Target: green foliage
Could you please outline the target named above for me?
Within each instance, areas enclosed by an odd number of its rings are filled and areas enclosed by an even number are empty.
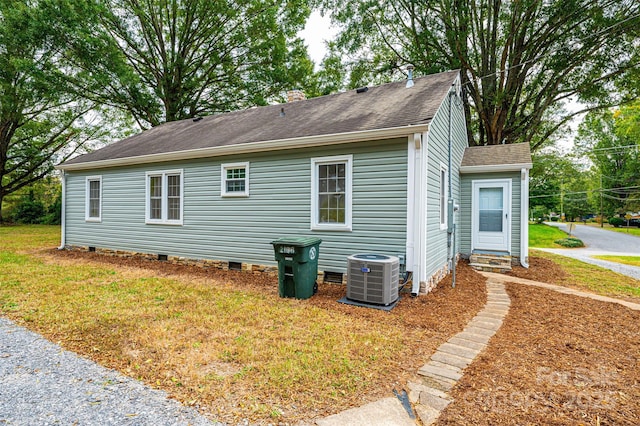
[[[573,237],[567,237],[569,238],[560,239],[555,241],[555,243],[564,247],[571,248],[575,248],[584,247],[584,243],[580,239]]]
[[[40,201],[35,199],[33,191],[29,191],[28,196],[22,199],[20,203],[16,207],[13,213],[13,221],[17,223],[28,224],[38,224],[45,212],[44,204]]]
[[[58,0],[26,2],[9,0],[0,3],[0,206],[5,197],[41,179],[52,171],[54,164],[82,150],[105,130],[100,124],[89,124],[85,119],[86,113],[95,106],[75,92],[68,82],[73,71],[68,62],[65,53],[67,37],[73,30],[74,14],[69,2]],[[100,115],[96,109],[93,114],[94,119]]]
[[[296,35],[303,26],[310,12],[307,1],[247,0],[231,2],[203,0],[153,0],[142,2],[130,0],[77,1],[84,20],[81,30],[71,35],[70,44],[76,64],[87,71],[77,75],[78,90],[99,102],[115,106],[131,114],[142,128],[159,125],[164,122],[234,110],[255,105],[265,105],[284,90],[304,87],[312,82],[313,65],[302,42]]]
[[[622,218],[618,217],[612,217],[608,219],[608,223],[613,226],[617,228],[618,228],[624,225],[625,221]]]
[[[21,189],[6,197],[3,206],[3,211],[4,215],[10,222],[26,224],[46,224],[53,225],[60,224],[62,197],[60,181],[56,178],[52,177],[47,177],[39,181]]]
[[[419,76],[450,69],[460,69],[470,142],[477,145],[523,142],[529,142],[534,150],[545,145],[574,116],[581,112],[564,110],[564,102],[573,96],[593,107],[603,107],[618,103],[622,100],[610,86],[624,84],[627,73],[635,72],[637,60],[632,53],[640,25],[640,3],[626,0],[575,0],[502,2],[495,0],[428,0],[424,1],[402,0],[383,2],[371,0],[320,0],[321,4],[343,28],[336,44],[349,59],[346,65],[355,75],[351,80],[372,80],[401,76],[403,65],[413,63]]]
[[[636,211],[640,209],[640,192],[637,188],[640,184],[640,176],[638,172],[640,168],[640,100],[634,103],[617,109],[600,112],[592,112],[586,116],[579,128],[576,143],[577,150],[588,158],[595,167],[603,189],[603,200],[604,214],[608,216],[629,211]]]
[[[530,204],[532,208],[545,213],[554,212],[558,213],[563,212],[568,220],[573,220],[594,212],[594,204],[589,191],[593,181],[593,176],[575,157],[562,154],[556,151],[544,151],[546,152],[533,154],[533,168],[530,174]]]

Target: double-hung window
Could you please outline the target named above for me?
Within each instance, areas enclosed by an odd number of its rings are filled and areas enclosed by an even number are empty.
[[[146,172],[146,223],[153,224],[169,224],[182,225],[183,221],[183,170],[174,170],[170,171]]]
[[[85,201],[85,220],[91,222],[101,222],[102,204],[102,176],[90,176],[86,178]]]
[[[448,213],[448,180],[447,167],[441,163],[440,166],[440,175],[439,182],[440,186],[439,191],[439,201],[440,223],[440,229],[447,229]]]
[[[249,197],[249,162],[241,162],[243,163],[222,164],[221,169],[221,196],[226,197]]]
[[[352,231],[352,155],[347,155],[311,159],[312,168],[311,173],[312,177],[311,230],[323,230]]]

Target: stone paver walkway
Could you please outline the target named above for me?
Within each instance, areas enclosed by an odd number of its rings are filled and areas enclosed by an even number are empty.
[[[566,294],[612,303],[616,303],[631,309],[640,311],[640,304],[572,289],[565,287],[533,281],[496,273],[480,272],[487,280],[487,305],[467,325],[463,331],[452,337],[438,348],[427,363],[419,369],[417,377],[408,383],[410,401],[414,406],[415,410],[423,425],[427,426],[433,424],[442,412],[453,400],[448,393],[462,376],[465,369],[487,345],[489,341],[500,327],[509,310],[511,300],[505,290],[505,283],[511,282],[545,288]],[[391,426],[409,426],[417,423],[411,418],[397,398],[386,398],[367,405],[342,412],[316,421],[318,426],[367,426],[373,424]]]
[[[419,369],[417,380],[408,383],[410,400],[414,405],[417,414],[424,425],[430,425],[437,419],[441,412],[453,399],[447,394],[462,376],[463,371],[487,345],[489,341],[501,326],[510,306],[510,299],[505,290],[504,284],[490,277],[487,282],[487,305],[467,325],[463,331],[450,338],[447,342],[441,345],[432,356],[429,362]]]
[[[566,294],[588,298],[595,300],[618,304],[633,310],[640,311],[640,304],[619,299],[595,294],[566,287],[557,285],[544,283],[506,275],[488,272],[478,272],[494,282],[505,283],[510,282],[527,285],[544,288]]]

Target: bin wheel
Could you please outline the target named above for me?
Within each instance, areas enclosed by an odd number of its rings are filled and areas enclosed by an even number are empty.
[[[318,284],[319,283],[315,282],[313,288],[313,294],[316,294],[318,291]]]

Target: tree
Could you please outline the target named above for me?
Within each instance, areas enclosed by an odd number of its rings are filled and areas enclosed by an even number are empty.
[[[305,22],[310,10],[305,0],[278,1],[274,0],[240,0],[232,2],[200,0],[87,0],[77,9],[87,18],[84,30],[71,40],[74,61],[86,71],[75,76],[83,93],[91,99],[126,110],[144,128],[171,121],[265,104],[284,90],[302,86],[314,68],[302,43],[295,35]]]
[[[632,104],[615,110],[609,110],[589,113],[580,125],[575,143],[578,151],[592,162],[596,169],[598,177],[601,181],[604,212],[607,215],[637,210],[640,191],[640,177],[637,172],[640,168],[640,100]]]
[[[546,215],[551,212],[564,213],[567,219],[571,220],[595,211],[591,202],[590,192],[591,173],[575,157],[564,155],[556,151],[549,151],[534,153],[533,160],[534,165],[530,174],[530,206],[532,210]]]
[[[65,2],[47,1],[30,2],[6,0],[0,3],[0,206],[6,196],[37,181],[51,172],[54,164],[82,149],[99,131],[99,127],[90,125],[85,119],[87,112],[95,106],[74,93],[67,83],[65,74],[66,66],[61,58],[69,28],[62,32],[59,23],[64,22]],[[0,224],[3,217],[0,211]]]
[[[470,143],[477,145],[526,142],[535,150],[545,145],[573,117],[587,110],[616,105],[625,100],[616,93],[615,85],[624,86],[626,73],[634,71],[640,61],[633,49],[637,46],[640,27],[640,3],[634,0],[529,0],[517,1],[483,0],[399,0],[388,2],[373,0],[321,0],[323,7],[343,29],[338,40],[339,46],[353,58],[352,68],[359,64],[370,70],[372,75],[391,75],[400,71],[403,64],[415,64],[417,74],[428,74],[449,69],[460,69]],[[563,106],[574,98],[587,105],[580,111],[566,111]]]

